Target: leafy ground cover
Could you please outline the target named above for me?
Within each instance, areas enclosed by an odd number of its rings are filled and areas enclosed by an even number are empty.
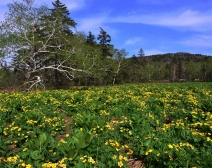
[[[102,168],[107,167],[155,167],[159,168],[170,167],[208,168],[212,166],[212,83],[170,83],[168,84],[135,84],[115,86],[97,87],[78,87],[67,90],[60,90],[40,92],[22,93],[0,93],[0,167],[5,167],[12,168],[19,167],[34,168],[41,167],[45,168],[68,167],[75,167],[77,168],[88,167]]]

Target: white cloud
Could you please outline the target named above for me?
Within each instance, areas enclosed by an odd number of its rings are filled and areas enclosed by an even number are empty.
[[[167,53],[168,52],[164,52],[160,50],[156,49],[149,49],[151,50],[146,50],[144,51],[146,56],[152,55],[161,54]]]
[[[112,38],[112,42],[113,40],[113,39],[117,38],[117,32],[118,32],[117,30],[110,27],[105,24],[105,17],[101,17],[97,18],[90,18],[84,19],[77,21],[77,29],[78,31],[82,31],[86,33],[88,33],[90,30],[96,37],[96,39],[100,31],[100,27],[104,29]]]
[[[86,32],[90,31],[94,34],[100,33],[99,32],[99,27],[103,27],[106,17],[103,16],[103,17],[92,18],[82,19],[78,21],[77,29],[80,31],[84,31]]]
[[[67,1],[67,3],[64,2],[69,10],[78,9],[82,8],[84,5],[84,0],[73,0],[70,2],[71,1]]]
[[[105,23],[108,23],[108,16],[111,11],[106,11],[108,12],[99,13],[97,18],[96,15],[81,19],[81,17],[78,21],[76,18],[77,26],[77,30],[86,32],[90,31],[94,34],[96,35],[99,34],[100,30],[100,27],[104,29],[108,34],[114,38],[117,38],[117,34],[118,30],[112,28]]]
[[[128,39],[125,43],[125,45],[130,45],[135,44],[142,41],[142,39],[138,37],[130,39]]]
[[[196,35],[191,37],[190,37],[181,41],[180,43],[187,46],[194,47],[202,47],[209,48],[207,47],[211,48],[212,46],[212,36],[204,35]]]
[[[205,25],[212,21],[212,16],[210,15],[201,13],[197,11],[187,10],[181,14],[174,16],[175,15],[169,16],[164,16],[157,18],[159,20],[154,20],[154,24],[155,23],[159,25],[172,26],[184,26],[195,27],[199,27],[203,25]]]
[[[70,11],[73,10],[77,10],[83,8],[85,4],[85,0],[62,0],[61,3],[66,5],[66,6]],[[0,21],[4,20],[4,15],[8,10],[7,4],[12,3],[13,3],[14,0],[9,0],[5,1],[0,1]],[[54,2],[54,0],[45,0],[45,2],[42,0],[35,0],[34,3],[34,5],[38,5],[38,6],[42,4],[46,4],[49,8],[52,8],[52,2]]]
[[[147,14],[126,16],[122,16],[114,18],[111,18],[112,23],[113,22],[117,22],[136,23],[141,23],[146,24],[157,25],[173,27],[188,27],[192,28],[196,30],[202,30],[200,31],[207,30],[212,30],[212,11],[205,12],[205,13],[197,11],[190,10],[186,10],[182,12],[165,13],[159,14]]]

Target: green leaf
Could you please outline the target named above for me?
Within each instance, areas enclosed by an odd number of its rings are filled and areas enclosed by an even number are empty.
[[[25,159],[25,157],[26,159],[28,155],[29,157],[29,152],[28,151],[26,152],[21,152],[21,155],[20,153],[21,158]]]
[[[43,146],[45,149],[49,143],[50,139],[49,137],[44,143]]]
[[[144,144],[146,146],[147,146],[151,143],[151,139],[147,140]]]
[[[44,133],[39,136],[39,140],[41,145],[47,140],[47,136],[46,133]]]
[[[72,148],[74,149],[70,149],[67,154],[68,154],[68,157],[74,159],[75,159],[75,158],[78,154],[78,149],[76,148]]]
[[[153,149],[153,152],[151,152],[155,155],[156,155],[160,152],[157,150]]]
[[[82,131],[81,133],[79,133],[77,137],[73,137],[74,143],[78,149],[87,147],[90,143],[90,142],[93,137],[93,135],[89,133],[84,133],[84,135],[83,135]]]
[[[41,159],[42,158],[42,154],[41,156],[40,151],[37,150],[32,152],[31,151],[30,155],[32,159],[37,160]]]
[[[83,144],[82,145],[77,137],[73,137],[74,143],[75,145],[78,149],[82,148]]]
[[[30,147],[31,148],[35,149],[39,149],[40,143],[39,139],[35,139],[35,138],[31,141],[29,141]]]
[[[145,155],[145,151],[142,149],[140,149],[140,153],[141,155]]]
[[[95,135],[88,133],[85,138],[85,141],[90,143],[91,139],[92,140],[94,136]]]

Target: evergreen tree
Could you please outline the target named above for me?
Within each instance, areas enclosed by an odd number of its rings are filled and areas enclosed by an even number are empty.
[[[71,37],[74,35],[72,30],[70,29],[76,27],[76,22],[72,19],[70,18],[70,14],[66,6],[59,1],[61,0],[57,0],[54,2],[52,2],[53,8],[49,10],[49,14],[45,16],[42,18],[43,22],[43,27],[41,35],[41,36],[49,38],[53,33],[55,35],[54,36],[50,43],[50,48],[49,49],[55,54],[51,54],[51,58],[47,61],[45,62],[46,66],[50,63],[50,64],[54,63],[52,64],[58,65],[59,64],[58,60],[62,57],[64,57],[65,52],[63,51],[67,50],[71,50],[72,48],[70,41]],[[54,79],[53,77],[52,79],[55,86],[63,84],[60,82],[64,81],[62,73],[57,71],[58,70],[51,71],[53,70],[45,70],[45,77],[48,73],[51,76],[53,72]],[[43,32],[44,34],[43,36],[42,34]]]
[[[145,55],[145,54],[142,48],[141,48],[138,53],[139,58],[140,57],[144,57]]]
[[[110,57],[112,56],[112,52],[111,54],[110,49],[111,45],[109,44],[111,41],[111,36],[106,33],[108,32],[104,31],[100,26],[100,34],[98,36],[97,40],[99,40],[100,49],[103,57],[104,58],[109,56]]]
[[[92,33],[93,32],[89,31],[89,35],[87,36],[86,43],[91,45],[95,45],[96,44],[95,37]]]
[[[55,22],[55,23],[58,27],[58,32],[61,33],[66,33],[68,35],[73,34],[72,30],[70,29],[71,27],[74,28],[76,27],[76,22],[68,16],[70,15],[69,11],[65,5],[60,2],[60,0],[56,0],[55,2],[52,2],[52,4],[54,8],[49,10],[51,11],[51,13],[49,18],[51,22],[52,21]]]

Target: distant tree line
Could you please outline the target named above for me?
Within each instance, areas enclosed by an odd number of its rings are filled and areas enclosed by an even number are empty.
[[[52,9],[44,5],[37,6],[33,4],[33,0],[22,0],[8,4],[9,10],[5,15],[5,19],[0,25],[0,88],[14,88],[22,90],[31,90],[39,87],[41,89],[51,89],[68,88],[72,86],[110,85],[126,83],[151,82],[157,81],[162,82],[171,81],[169,82],[182,81],[212,81],[212,58],[208,56],[185,53],[171,53],[159,55],[145,56],[144,52],[142,48],[138,51],[138,56],[134,55],[129,58],[128,53],[125,49],[117,49],[111,43],[111,37],[104,29],[100,27],[100,31],[97,37],[89,30],[88,34],[76,30],[77,24],[71,17],[66,5],[61,3],[60,0],[55,0],[52,4]]]
[[[134,56],[126,60],[128,61],[128,70],[126,74],[128,75],[128,81],[124,81],[129,83],[134,82],[174,82],[197,81],[212,81],[212,57],[204,55],[198,54],[193,54],[182,52],[176,53],[171,53],[146,56],[138,57]]]

